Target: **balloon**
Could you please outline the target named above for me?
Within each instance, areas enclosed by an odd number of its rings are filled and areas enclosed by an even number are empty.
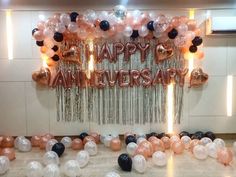
[[[23,136],[19,136],[15,138],[14,142],[14,146],[17,150],[18,148],[18,144],[21,139],[25,139],[25,137]]]
[[[139,155],[135,155],[133,159],[133,166],[136,171],[140,173],[144,173],[145,172],[147,168],[147,164],[146,160],[144,156],[137,154]]]
[[[71,22],[70,24],[69,22],[68,29],[71,33],[76,33],[78,29],[78,27],[76,23],[75,22]]]
[[[138,30],[133,30],[133,31],[130,37],[134,39],[138,37],[139,37],[139,33]]]
[[[170,142],[171,144],[169,137],[165,136],[161,138],[161,139],[164,144],[165,149],[169,149],[170,147]]]
[[[139,137],[137,140],[137,142],[138,146],[141,142],[146,141],[146,138],[142,137]]]
[[[199,140],[204,137],[204,133],[200,131],[196,131],[198,132],[195,132],[191,138],[192,139],[199,139]]]
[[[179,133],[180,138],[182,138],[184,136],[189,136],[190,138],[190,133],[186,131],[181,131],[183,132]]]
[[[100,135],[97,133],[94,132],[90,133],[90,137],[91,135],[95,140],[95,141],[98,145],[100,141]]]
[[[77,177],[81,176],[81,170],[79,164],[76,160],[71,160],[67,161],[64,165],[63,170],[65,175],[69,177]]]
[[[88,164],[89,160],[90,157],[88,152],[84,150],[80,151],[77,153],[76,159],[78,162],[80,167],[82,168],[86,166]]]
[[[29,177],[42,177],[43,175],[43,168],[40,162],[34,161],[32,161],[28,163],[26,169],[26,176]]]
[[[211,139],[207,137],[203,137],[200,141],[200,144],[205,146],[206,145],[209,143],[213,142],[212,141]]]
[[[154,22],[153,27],[154,25],[154,30],[159,33],[161,33],[165,31],[169,26],[169,22],[168,18],[167,18],[163,15],[159,15],[161,16],[158,16],[156,20]]]
[[[207,149],[205,146],[201,145],[196,145],[193,149],[193,153],[195,157],[196,158],[200,160],[205,160],[207,157],[208,156]]]
[[[54,34],[52,30],[49,28],[45,28],[43,32],[43,35],[48,38],[53,38]]]
[[[36,41],[36,45],[40,47],[43,46],[44,46],[44,41]]]
[[[197,51],[197,47],[195,45],[191,45],[189,48],[189,51],[192,53],[196,53]]]
[[[140,26],[142,27],[138,30],[138,34],[142,37],[146,37],[144,36],[148,35],[149,32],[146,26]]]
[[[49,139],[54,139],[54,136],[52,134],[48,133],[47,133],[44,135],[42,136]]]
[[[158,63],[163,61],[173,56],[174,54],[173,50],[171,46],[167,44],[158,44],[157,46],[156,44],[155,53],[155,60],[157,65]]]
[[[15,150],[12,148],[2,148],[4,149],[0,150],[0,155],[2,156],[4,156],[9,157],[7,158],[11,161],[15,159],[16,158],[15,155]]]
[[[203,41],[201,37],[197,36],[192,40],[192,44],[196,46],[197,46],[201,45]]]
[[[46,151],[51,151],[52,147],[55,143],[59,143],[58,142],[56,139],[52,139],[48,141],[46,145]]]
[[[126,7],[122,5],[118,5],[114,7],[114,15],[118,18],[124,19],[126,17],[127,11]]]
[[[213,141],[216,145],[218,150],[219,149],[224,148],[225,147],[225,143],[224,140],[220,139],[221,138],[217,138]]]
[[[191,19],[187,22],[188,30],[193,31],[196,29],[197,24],[195,20]]]
[[[195,139],[191,140],[189,148],[191,152],[193,152],[193,148],[200,143],[199,139]]]
[[[83,139],[87,136],[89,135],[85,132],[84,132],[80,134],[79,137],[83,142]]]
[[[140,51],[140,56],[141,62],[144,62],[146,58],[147,54],[147,50],[150,48],[150,44],[145,44],[145,46],[142,46],[141,42],[140,44],[139,42],[137,46]]]
[[[142,147],[146,148],[147,153],[148,157],[151,157],[153,153],[153,148],[152,144],[148,141],[144,141],[138,145],[140,146],[138,147]]]
[[[209,156],[213,158],[217,158],[217,151],[218,151],[217,147],[215,143],[211,142],[211,143],[206,144],[207,151]]]
[[[60,15],[60,22],[67,26],[68,26],[71,21],[70,15],[65,13],[64,13]]]
[[[178,33],[181,34],[185,34],[188,30],[188,26],[185,24],[180,24],[177,28]]]
[[[40,30],[38,28],[34,28],[32,31],[32,35],[34,35],[35,31],[36,32]]]
[[[156,136],[152,136],[148,138],[148,141],[151,142],[155,140],[159,140],[158,139]]]
[[[44,41],[44,47],[45,45],[48,49],[49,48],[46,53],[47,55],[48,53],[49,50],[50,52],[52,47],[53,49],[54,44],[52,40],[48,38],[47,37]],[[47,56],[51,57],[51,55],[49,55]],[[52,51],[53,53],[54,55],[54,51]]]
[[[232,162],[233,158],[233,154],[230,149],[223,147],[223,148],[218,150],[217,155],[217,157],[218,161],[226,166],[230,164]]]
[[[70,148],[72,143],[72,141],[70,137],[64,137],[61,139],[61,143],[64,144],[65,148]]]
[[[110,146],[113,151],[120,151],[121,150],[121,146],[122,146],[121,142],[119,138],[113,138],[110,143]]]
[[[76,22],[76,20],[79,14],[77,12],[73,12],[70,14],[70,18],[71,22]]]
[[[104,144],[106,147],[110,147],[111,139],[112,141],[113,137],[109,135],[105,136],[104,140]]]
[[[203,52],[198,50],[195,54],[195,56],[198,60],[199,58],[199,60],[204,58],[204,53]]]
[[[188,40],[186,36],[182,34],[180,34],[174,39],[174,43],[176,47],[184,47],[186,45],[187,41]]]
[[[153,24],[154,26],[154,21],[149,21],[147,24],[147,29],[151,31],[154,31],[154,27]]]
[[[191,138],[188,136],[183,136],[182,135],[181,140],[185,147],[185,149],[188,149],[190,146]]]
[[[130,155],[123,153],[125,154],[121,154],[118,158],[118,163],[120,167],[123,171],[131,171],[132,167],[132,159],[128,156]]]
[[[4,148],[10,148],[14,147],[14,138],[11,136],[3,136],[2,142],[1,143],[1,147]]]
[[[106,20],[102,20],[99,25],[101,30],[106,31],[110,29],[110,25],[108,21]]]
[[[31,142],[27,139],[20,139],[18,143],[18,147],[19,151],[23,152],[27,152],[31,151],[32,145],[31,147]]]
[[[58,23],[57,25],[56,23],[55,31],[60,33],[64,33],[66,29],[65,25],[62,23]]]
[[[197,87],[201,86],[205,83],[207,82],[209,76],[207,75],[209,74],[204,73],[202,69],[200,68],[196,68],[192,70],[190,77],[190,86],[188,87]],[[213,134],[211,138],[213,138],[214,140],[215,136]],[[196,137],[198,138],[202,138],[202,136],[200,137]]]
[[[109,172],[104,176],[107,177],[120,177],[120,175],[118,173],[114,172]]]
[[[49,164],[44,168],[43,173],[43,177],[60,177],[60,171],[59,167],[55,164]]]
[[[59,158],[57,154],[58,153],[56,153],[53,151],[49,151],[45,153],[43,157],[43,161],[44,165],[53,164],[59,165]]]
[[[89,141],[94,141],[95,143],[95,141],[94,137],[93,137],[89,135],[85,137],[83,141],[83,144],[85,144]]]
[[[147,159],[148,159],[150,153],[150,149],[149,149],[145,146],[143,146],[139,145],[136,149],[135,153],[133,154],[135,155],[139,154],[144,156],[146,160]]]
[[[153,152],[160,151],[165,151],[165,147],[163,142],[159,139],[155,139],[151,141],[150,141],[153,148]]]
[[[133,31],[131,27],[130,26],[126,26],[123,33],[125,35],[123,36],[130,37],[132,35]]]
[[[2,175],[8,171],[10,166],[10,162],[8,158],[5,156],[0,156],[0,175]]]
[[[167,158],[165,153],[161,151],[155,151],[157,152],[153,153],[152,158],[153,163],[158,166],[165,166],[167,162]]]
[[[58,32],[55,32],[53,38],[56,42],[62,42],[63,40],[63,34]]]
[[[83,143],[81,139],[77,138],[75,138],[72,142],[71,146],[73,150],[79,150],[83,149]]]
[[[126,149],[127,153],[131,156],[134,156],[135,153],[137,148],[138,148],[138,145],[136,143],[132,142],[131,142],[127,145]]]
[[[34,35],[33,36],[36,41],[43,41],[44,40],[44,36],[42,31],[38,31],[34,32]]]
[[[127,145],[132,142],[136,143],[137,141],[135,137],[136,136],[130,135],[126,137],[125,141],[126,145]]]
[[[40,143],[41,136],[35,135],[36,136],[32,136],[31,139],[31,143],[33,147],[39,147]]]
[[[97,154],[97,146],[95,142],[91,141],[90,141],[86,143],[84,147],[84,151],[85,149],[89,154],[89,155],[93,156]]]
[[[172,135],[170,139],[171,144],[175,142],[181,141],[180,140],[180,139],[178,135]]]
[[[52,151],[56,152],[58,156],[58,157],[62,157],[61,156],[64,152],[65,151],[65,147],[64,144],[60,143],[57,143],[52,146]]]
[[[174,153],[179,154],[183,153],[184,149],[184,144],[180,141],[175,141],[177,142],[173,142],[172,145],[172,149]]]
[[[168,33],[168,37],[171,39],[175,39],[177,37],[178,33],[178,31],[174,28],[169,32]]]

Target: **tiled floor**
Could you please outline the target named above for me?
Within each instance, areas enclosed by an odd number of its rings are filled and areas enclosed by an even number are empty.
[[[191,153],[187,151],[180,155],[173,155],[171,151],[167,151],[168,157],[168,164],[164,167],[160,167],[154,166],[151,159],[148,159],[148,170],[143,174],[138,174],[133,168],[132,172],[122,172],[119,168],[117,162],[117,158],[122,152],[126,152],[124,147],[121,152],[113,152],[109,149],[103,146],[104,145],[99,145],[99,150],[97,155],[90,158],[90,162],[86,167],[82,169],[82,177],[104,177],[107,172],[114,171],[120,174],[121,177],[136,177],[140,176],[151,177],[236,177],[236,165],[235,158],[233,163],[229,166],[225,166],[217,162],[216,160],[209,157],[208,159],[203,161],[195,159]],[[25,168],[28,162],[35,160],[42,162],[42,157],[45,152],[38,149],[39,148],[34,148],[30,153],[24,153],[16,152],[17,159],[11,162],[11,169],[2,177],[25,177]],[[77,152],[70,149],[67,149],[63,156],[61,157],[60,162],[61,167],[67,160],[75,159],[75,157]],[[228,140],[226,145],[232,147],[232,140]]]

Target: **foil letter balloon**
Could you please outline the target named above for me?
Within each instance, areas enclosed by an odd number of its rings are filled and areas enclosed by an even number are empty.
[[[190,81],[190,87],[189,85],[190,89],[192,87],[198,87],[202,85],[207,82],[208,78],[208,74],[204,73],[202,69],[201,68],[197,68],[195,69],[191,72]]]
[[[42,67],[39,71],[37,71],[33,72],[32,77],[32,78],[38,85],[43,86],[48,86],[50,82],[51,77],[51,73],[49,69],[47,68]]]
[[[155,60],[157,65],[158,63],[163,61],[173,56],[174,53],[172,47],[168,44],[158,44],[155,49]]]

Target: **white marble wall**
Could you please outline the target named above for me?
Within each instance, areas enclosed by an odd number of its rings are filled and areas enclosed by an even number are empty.
[[[55,96],[54,91],[45,89],[39,89],[31,79],[31,73],[42,65],[39,52],[31,37],[31,30],[39,20],[39,15],[45,15],[46,19],[52,13],[35,11],[12,11],[13,29],[14,32],[13,37],[13,60],[8,60],[7,52],[6,31],[6,15],[4,11],[0,11],[0,134],[21,135],[30,135],[48,132],[58,135],[75,135],[85,130],[89,130],[103,132],[123,133],[132,130],[138,132],[161,131],[165,131],[166,125],[159,124],[153,125],[147,124],[144,126],[137,125],[133,126],[109,125],[99,126],[93,123],[65,123],[56,121]],[[211,130],[220,133],[235,133],[236,131],[236,50],[236,36],[228,38],[226,37],[204,37],[204,43],[205,59],[201,62],[198,61],[194,64],[200,64],[210,76],[209,82],[201,89],[193,89],[189,90],[186,85],[185,93],[183,117],[180,125],[175,125],[175,131],[184,129],[189,131],[202,130]],[[233,98],[234,102],[233,109],[233,117],[226,117],[226,83],[228,74],[232,74],[234,81],[234,89]],[[206,11],[196,11],[196,18],[204,30],[204,21],[206,17]],[[227,15],[236,14],[235,10],[228,11],[211,11],[212,15]],[[173,11],[171,12],[164,12],[174,15],[188,15],[187,11]]]

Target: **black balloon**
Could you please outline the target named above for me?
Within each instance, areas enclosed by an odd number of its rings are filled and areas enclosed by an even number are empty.
[[[76,19],[79,14],[76,12],[72,12],[70,15],[71,20],[72,22],[76,22]]]
[[[209,131],[205,133],[205,137],[207,137],[211,139],[213,142],[216,137],[214,133],[210,131]]]
[[[139,36],[138,30],[133,30],[131,37],[131,38],[135,39],[134,38],[140,37]]]
[[[204,133],[200,131],[198,131],[194,133],[191,137],[191,139],[199,139],[199,140],[203,138],[204,137]]]
[[[161,133],[159,133],[156,137],[160,139],[165,136],[168,136],[163,132]]]
[[[192,54],[193,53],[197,52],[197,46],[193,45],[192,44],[189,48],[189,50]]]
[[[175,39],[177,37],[178,33],[178,31],[174,28],[169,32],[168,33],[168,37],[171,39]]]
[[[32,35],[34,35],[35,32],[39,30],[38,28],[34,28],[32,31]]]
[[[130,135],[128,136],[127,136],[125,140],[126,144],[127,145],[132,142],[136,143],[137,140],[136,140],[135,136],[131,135]]]
[[[192,44],[196,46],[197,46],[201,45],[203,41],[201,37],[197,36],[192,40]]]
[[[44,45],[44,41],[36,41],[36,45],[41,47],[42,46]]]
[[[54,35],[54,37],[53,37],[55,41],[60,42],[64,41],[63,40],[63,34],[58,32],[55,32]]]
[[[120,167],[123,171],[127,171],[130,172],[132,168],[132,159],[128,156],[130,155],[123,153],[125,154],[121,154],[118,158],[118,163]]]
[[[60,59],[60,58],[56,53],[52,58],[52,60],[57,61],[61,60]]]
[[[89,135],[85,132],[84,132],[80,134],[79,137],[82,141],[86,136],[87,136]]]
[[[59,47],[58,49],[58,46],[54,45],[52,49],[54,52],[58,51]]]
[[[64,144],[60,143],[57,143],[53,145],[52,148],[52,152],[53,150],[56,154],[57,152],[57,154],[59,157],[64,153],[65,149],[65,148]]]
[[[159,135],[155,132],[150,132],[152,133],[146,134],[146,138],[148,139],[152,136],[158,137],[157,136]]]
[[[186,136],[190,137],[190,133],[186,131],[183,131],[179,133],[180,138],[184,136]]]
[[[110,26],[109,22],[106,20],[102,20],[100,23],[100,30],[101,28],[104,32],[105,31],[109,30]]]
[[[150,31],[154,31],[154,26],[153,25],[154,21],[150,21],[147,23],[147,27]]]

